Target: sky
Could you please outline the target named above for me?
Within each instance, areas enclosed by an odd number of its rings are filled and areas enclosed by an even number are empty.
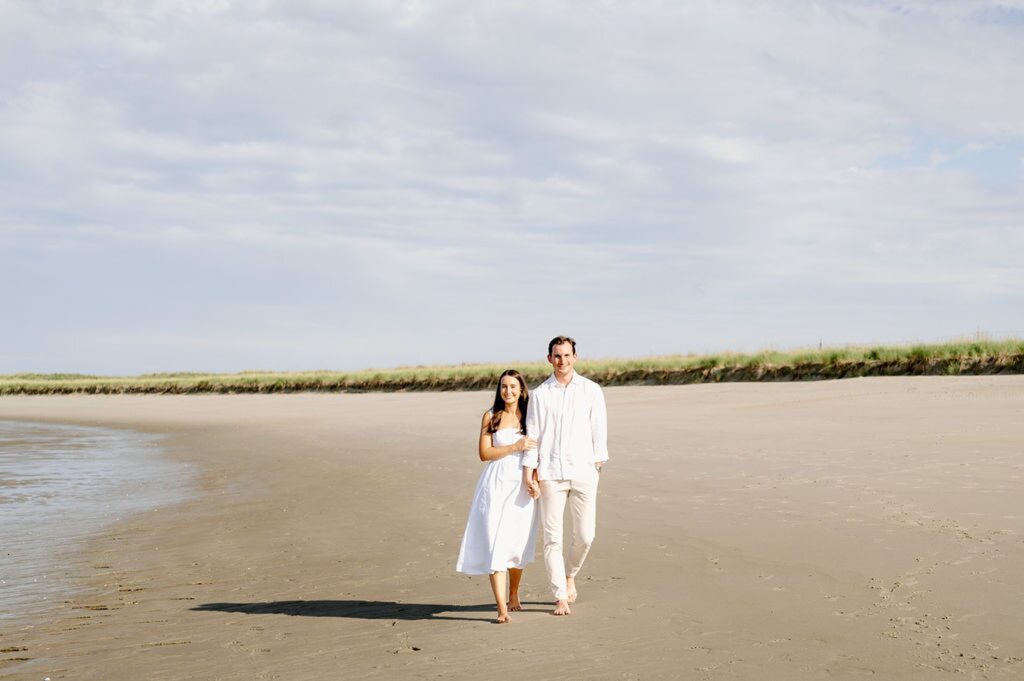
[[[552,335],[574,335],[583,358],[945,340],[962,336],[1024,337],[1024,0],[596,2],[373,2],[178,0],[121,2],[0,1],[0,372],[142,373],[167,371],[342,370],[419,364],[542,360]]]

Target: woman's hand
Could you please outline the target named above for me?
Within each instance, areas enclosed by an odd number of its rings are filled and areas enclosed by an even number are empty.
[[[540,486],[539,486],[537,470],[535,469],[523,468],[523,484],[531,498],[536,499],[540,496]]]
[[[513,451],[526,451],[530,449],[535,449],[537,445],[536,440],[526,437],[524,437],[515,443]]]
[[[535,480],[531,480],[527,487],[527,491],[529,496],[533,499],[538,499],[540,496],[540,488],[539,483]]]

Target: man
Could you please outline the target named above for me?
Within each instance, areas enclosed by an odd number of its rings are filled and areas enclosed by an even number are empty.
[[[576,343],[571,337],[559,336],[549,341],[547,358],[553,369],[553,375],[531,393],[527,413],[527,437],[537,441],[537,448],[525,452],[523,460],[523,480],[533,498],[539,498],[545,564],[556,603],[554,615],[571,615],[570,605],[577,599],[576,578],[593,542],[596,523],[596,498],[601,468],[608,459],[606,406],[602,390],[596,383],[575,373]],[[568,501],[571,517],[571,540],[567,565],[563,551],[563,515]],[[534,469],[538,474],[539,483],[533,480]]]

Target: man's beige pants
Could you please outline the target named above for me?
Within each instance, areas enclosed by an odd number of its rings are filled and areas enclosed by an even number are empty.
[[[540,480],[540,515],[543,533],[543,554],[551,588],[556,600],[565,600],[567,596],[566,575],[574,578],[580,570],[593,542],[596,526],[596,502],[599,479],[595,476],[594,480]],[[567,563],[563,551],[563,523],[564,511],[567,501],[570,507],[571,525],[571,540]]]

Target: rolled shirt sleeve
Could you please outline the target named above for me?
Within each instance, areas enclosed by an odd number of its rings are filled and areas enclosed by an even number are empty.
[[[536,397],[531,397],[528,403],[526,425],[526,433],[527,437],[535,440],[539,440],[538,401]],[[539,464],[539,448],[535,448],[524,451],[521,458],[521,466],[525,468],[537,469]]]
[[[603,391],[598,385],[592,384],[595,392],[590,414],[592,440],[593,444],[594,464],[609,460],[607,441],[608,428],[607,423],[607,411]]]

